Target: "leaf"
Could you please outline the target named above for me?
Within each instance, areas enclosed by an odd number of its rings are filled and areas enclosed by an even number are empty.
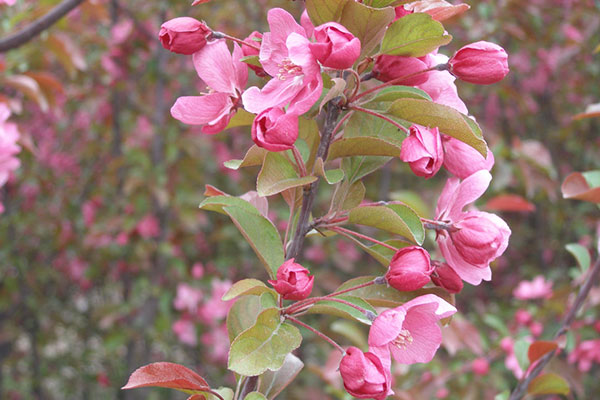
[[[365,105],[369,108],[369,104],[376,103],[387,102],[391,102],[401,98],[408,98],[421,99],[431,101],[431,97],[424,91],[420,89],[408,86],[394,85],[395,86],[387,87],[381,90]]]
[[[347,210],[359,206],[364,199],[366,191],[366,189],[362,181],[357,181],[350,185],[344,200],[342,204],[341,210]]]
[[[213,391],[219,394],[223,397],[224,400],[233,400],[234,394],[233,390],[229,388],[225,387],[220,387],[217,389],[213,389]],[[211,394],[208,394],[209,398],[209,400],[219,400],[219,398]]]
[[[368,344],[366,338],[366,336],[362,329],[355,323],[351,321],[345,320],[336,320],[331,324],[330,329],[334,332],[350,340],[356,347],[363,348],[368,348]]]
[[[363,136],[365,137],[358,137],[344,138],[335,142],[331,145],[328,157],[328,160],[332,160],[337,158],[355,156],[384,156],[399,157],[401,148],[396,145],[381,139],[373,137]]]
[[[240,107],[230,120],[228,124],[225,129],[243,126],[248,126],[252,125],[255,118],[255,115],[244,110]],[[258,61],[258,57],[257,58]]]
[[[250,213],[260,215],[260,212],[249,202],[238,197],[222,195],[218,195],[207,198],[200,203],[199,208],[203,210],[212,211],[227,215],[224,209],[225,207],[232,206],[238,207]]]
[[[476,122],[472,120],[467,116],[450,107],[424,100],[403,98],[394,101],[386,113],[392,115],[403,120],[428,127],[438,127],[440,132],[453,137],[473,147],[485,157],[487,156],[487,146],[480,129]]]
[[[306,10],[311,20],[315,26],[317,26],[327,22],[338,22],[344,7],[349,0],[306,0]]]
[[[589,252],[587,248],[577,243],[573,243],[565,245],[565,249],[574,256],[582,272],[584,272],[588,270],[591,264],[591,257]]]
[[[358,207],[351,210],[348,216],[348,222],[350,223],[369,226],[402,236],[414,243],[422,244],[425,237],[425,231],[418,215],[408,206],[399,204],[392,204],[383,206],[368,206]]]
[[[282,367],[276,371],[266,371],[261,377],[258,390],[270,399],[274,398],[287,386],[292,382],[304,366],[303,362],[297,357],[290,352],[285,359]]]
[[[260,260],[267,268],[268,275],[272,278],[276,275],[278,269],[284,261],[284,252],[281,238],[277,230],[271,221],[262,216],[236,206],[230,206],[223,209],[230,217],[238,229],[242,234],[253,249]]]
[[[253,145],[247,152],[242,160],[231,160],[224,162],[224,166],[230,169],[236,170],[243,167],[255,166],[262,165],[264,159],[267,152],[268,151],[255,145]]]
[[[531,381],[527,389],[528,394],[534,395],[555,394],[568,395],[570,391],[569,385],[564,378],[557,374],[553,373],[546,373],[535,378]]]
[[[339,22],[361,41],[361,51],[360,58],[371,53],[379,44],[385,33],[388,26],[395,18],[395,10],[391,7],[381,8],[381,9],[369,7],[361,3],[354,1],[347,1],[343,10]]]
[[[49,107],[48,102],[36,80],[26,75],[12,75],[2,78],[2,83],[19,91],[32,100],[39,106],[42,112],[46,112]]]
[[[439,22],[434,20],[430,15],[423,13],[414,13],[405,16],[397,20],[387,29],[381,45],[380,53],[399,56],[422,57],[433,51],[439,47],[448,44],[452,39],[452,35],[446,35],[443,25]]]
[[[298,329],[290,324],[282,322],[277,308],[270,308],[260,313],[254,326],[241,333],[232,343],[229,355],[228,368],[236,373],[247,376],[257,376],[268,370],[275,371],[281,368],[287,355],[301,345],[302,337]]]
[[[332,79],[334,86],[327,91],[327,93],[321,102],[319,106],[319,112],[321,112],[324,105],[328,102],[332,100],[336,97],[342,95],[346,87],[346,80],[339,78],[334,78]]]
[[[354,183],[366,176],[382,167],[392,159],[391,157],[363,156],[344,158],[342,161],[342,168],[344,171],[350,182]]]
[[[514,352],[520,367],[523,371],[526,371],[529,364],[528,356],[529,342],[523,338],[522,338],[515,341],[514,346]]]
[[[365,324],[370,325],[373,323],[365,314],[349,305],[333,301],[324,300],[316,303],[308,309],[307,313],[312,314],[323,314],[332,315],[344,318],[356,320]],[[348,302],[372,312],[377,315],[376,310],[371,305],[361,298],[354,296],[338,296],[337,298]]]
[[[529,347],[528,352],[528,357],[530,364],[532,364],[539,359],[548,353],[552,352],[558,348],[558,343],[551,341],[537,341],[532,343]]]
[[[139,368],[132,373],[127,383],[122,389],[131,389],[143,387],[157,387],[170,388],[182,390],[206,391],[211,389],[206,381],[199,375],[193,371],[181,365],[168,362],[157,362]]]
[[[600,170],[596,170],[583,173],[579,172],[571,173],[564,181],[561,188],[563,196],[563,198],[570,199],[576,199],[596,203],[600,203],[600,178]]]
[[[316,121],[317,120],[300,117],[299,120],[299,132],[298,137],[305,142],[309,151],[309,157],[305,161],[306,167],[308,171],[312,170],[319,144],[320,144],[320,137],[318,125]]]
[[[267,287],[262,281],[255,279],[243,279],[233,284],[231,288],[222,296],[221,301],[228,301],[236,298],[241,296],[252,295],[261,295],[266,292],[273,292],[273,290]]]
[[[314,176],[299,177],[289,160],[281,154],[276,152],[268,152],[265,158],[262,169],[259,173],[257,181],[257,191],[260,196],[270,196],[291,188],[304,186],[317,180],[318,178]]]
[[[461,14],[470,9],[469,4],[451,4],[443,0],[422,0],[411,3],[408,8],[415,12],[424,12],[432,16],[433,19],[437,21],[443,21]]]
[[[495,211],[508,212],[532,212],[536,209],[535,205],[525,199],[521,196],[513,194],[505,194],[496,196],[491,199],[485,204],[485,208],[489,210]]]
[[[267,399],[262,393],[258,392],[255,391],[255,392],[248,393],[244,399],[245,400],[267,400]]]
[[[255,324],[257,315],[259,314],[262,309],[260,302],[260,298],[256,296],[243,296],[236,301],[230,309],[227,315],[226,323],[228,332],[229,340],[231,342],[241,333]]]
[[[322,158],[318,158],[315,164],[315,174],[324,178],[330,184],[334,184],[340,182],[344,177],[344,171],[340,169],[324,170],[324,164]]]

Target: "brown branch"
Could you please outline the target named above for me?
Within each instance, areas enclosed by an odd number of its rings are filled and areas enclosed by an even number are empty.
[[[16,48],[26,43],[54,24],[64,16],[81,4],[85,0],[63,0],[61,3],[45,15],[31,23],[15,33],[4,38],[0,39],[0,53]]]
[[[574,320],[578,312],[584,303],[591,289],[597,281],[600,275],[600,258],[598,258],[595,263],[586,280],[580,290],[573,304],[565,316],[561,324],[559,329],[554,336],[554,341],[566,333]],[[527,389],[532,380],[536,378],[555,355],[556,351],[551,351],[543,356],[535,367],[524,377],[520,380],[511,395],[509,400],[520,400],[525,396]]]

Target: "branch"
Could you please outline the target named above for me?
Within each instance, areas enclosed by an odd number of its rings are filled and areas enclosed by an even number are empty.
[[[587,279],[581,288],[572,306],[567,313],[562,322],[558,331],[554,336],[554,340],[566,333],[586,299],[590,291],[600,276],[600,258],[598,258],[595,263]],[[530,372],[527,376],[521,379],[512,393],[509,400],[519,400],[523,398],[531,381],[537,377],[554,356],[555,351],[551,351],[543,356],[535,367]]]
[[[61,3],[44,16],[34,21],[19,31],[0,40],[0,53],[16,48],[26,43],[58,21],[64,16],[81,4],[85,0],[63,0]]]

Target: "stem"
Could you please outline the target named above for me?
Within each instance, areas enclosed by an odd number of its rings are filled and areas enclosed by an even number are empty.
[[[353,235],[358,237],[372,242],[376,244],[380,245],[396,252],[400,249],[393,246],[387,244],[383,242],[377,240],[373,238],[348,229],[336,226],[337,227],[330,227],[329,229],[333,231],[337,232],[343,235],[343,236],[347,236],[347,234]]]
[[[206,391],[217,397],[221,400],[224,400],[224,398],[218,393],[214,391],[210,390]]]
[[[287,315],[286,316],[285,318],[309,330],[332,345],[344,355],[346,354],[345,350],[337,343],[332,339],[326,335],[314,328],[291,316]]]
[[[231,40],[238,43],[238,44],[247,46],[259,51],[260,51],[260,47],[256,46],[253,44],[244,41],[240,39],[226,34],[221,32],[215,31],[213,31],[211,36],[215,39],[226,39]]]
[[[308,303],[299,305],[296,303],[292,305],[286,310],[284,310],[285,315],[293,314],[297,312],[302,312],[313,305],[313,304],[323,300],[325,300],[339,303],[344,304],[355,309],[363,314],[369,318],[373,313],[361,307],[342,299],[336,298],[327,297],[323,296],[324,297],[315,297],[311,299],[312,301]]]
[[[250,376],[252,377],[247,377],[247,378],[244,383],[243,387],[238,398],[239,399],[243,399],[247,396],[246,395],[256,390],[256,389],[258,385],[258,376]]]
[[[343,124],[353,113],[353,111],[350,111],[342,117],[333,130],[332,135],[334,137],[334,141],[336,140],[335,135],[339,129],[340,129]]]
[[[38,19],[11,35],[0,40],[0,53],[7,51],[20,46],[26,43],[61,19],[64,16],[81,4],[85,0],[65,0],[45,15]]]
[[[567,332],[575,317],[585,301],[591,289],[598,280],[600,276],[600,258],[598,258],[595,263],[587,279],[581,288],[573,304],[567,313],[553,339],[555,340]],[[551,351],[543,356],[538,362],[538,364],[532,369],[528,375],[520,380],[511,395],[509,400],[521,400],[525,395],[527,389],[532,380],[538,376],[553,357],[556,351]]]
[[[307,172],[305,164],[299,151],[295,145],[294,145],[291,150],[298,168],[299,168],[301,177],[303,177],[307,176]]]
[[[403,131],[404,133],[409,134],[409,129],[401,125],[392,119],[382,114],[376,112],[372,110],[367,109],[357,106],[350,106],[350,108],[354,110],[363,112],[377,117],[384,120],[389,123],[397,127],[398,129]]]
[[[355,70],[352,69],[348,70],[352,73],[355,78],[356,82],[351,96],[350,97],[351,99],[355,97],[356,96],[358,91],[360,88],[361,78]]]

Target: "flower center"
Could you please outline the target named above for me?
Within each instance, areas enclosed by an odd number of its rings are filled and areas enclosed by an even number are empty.
[[[401,350],[402,350],[406,349],[408,345],[409,345],[413,342],[413,338],[409,331],[405,329],[402,329],[399,334],[392,342],[392,344]]]
[[[289,58],[285,58],[282,62],[278,64],[279,69],[278,71],[277,78],[280,80],[285,80],[289,77],[294,77],[302,74],[302,68],[294,64]]]

